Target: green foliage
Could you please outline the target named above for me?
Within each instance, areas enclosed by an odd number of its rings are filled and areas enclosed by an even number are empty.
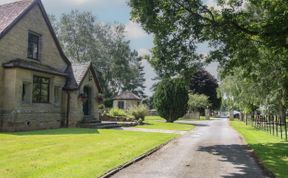
[[[202,94],[208,96],[208,99],[211,104],[210,108],[214,110],[219,109],[221,104],[221,99],[217,97],[217,95],[218,81],[208,72],[203,69],[200,69],[193,75],[189,82],[189,88],[193,93]]]
[[[98,104],[98,109],[102,110],[105,109],[105,105],[104,104],[100,104],[99,106]]]
[[[119,24],[114,24],[108,25],[101,22],[97,21],[95,16],[89,12],[82,12],[75,10],[67,14],[64,14],[58,19],[51,15],[51,20],[54,28],[65,53],[69,59],[78,62],[92,61],[93,65],[96,70],[102,87],[104,91],[105,97],[112,97],[120,93],[119,91],[127,90],[132,91],[139,96],[143,96],[144,84],[145,81],[142,63],[141,64],[142,59],[135,50],[131,50],[129,42],[125,36],[125,25]]]
[[[108,115],[114,117],[120,116],[121,118],[121,116],[125,117],[129,115],[124,111],[124,110],[116,108],[113,108],[109,110]]]
[[[136,106],[128,110],[128,114],[129,113],[134,116],[135,119],[137,120],[141,119],[142,121],[143,122],[145,118],[145,116],[147,116],[149,112],[148,107],[145,105],[141,105],[143,104]]]
[[[106,108],[112,108],[113,106],[113,99],[107,98],[105,99],[104,100],[104,104]]]
[[[211,105],[207,96],[202,94],[189,94],[188,106],[190,110],[194,111],[198,111],[200,109],[206,109],[206,108],[211,106]]]
[[[153,99],[154,105],[158,112],[160,116],[164,118],[169,122],[173,122],[179,118],[185,115],[187,111],[188,103],[187,105],[188,99],[188,92],[185,84],[184,81],[178,78],[172,79],[167,78],[165,79],[164,79],[157,85],[155,93],[153,97]]]
[[[229,92],[228,99],[223,99],[225,104],[229,104],[231,108],[240,108],[243,112],[248,112],[258,107],[264,107],[268,113],[285,113],[288,107],[288,71],[287,58],[288,54],[287,41],[287,34],[288,28],[285,22],[288,17],[288,0],[249,0],[245,1],[241,0],[218,0],[217,7],[210,7],[205,4],[205,1],[196,0],[186,1],[148,1],[130,0],[129,4],[132,8],[131,14],[133,19],[141,24],[147,32],[153,33],[155,46],[152,51],[153,55],[150,61],[160,75],[166,75],[175,76],[175,74],[185,74],[193,66],[198,64],[203,55],[198,53],[197,46],[200,43],[208,44],[212,50],[205,56],[206,62],[216,61],[220,62],[222,79],[233,77],[230,82],[232,86],[222,86],[220,90],[223,98]]]

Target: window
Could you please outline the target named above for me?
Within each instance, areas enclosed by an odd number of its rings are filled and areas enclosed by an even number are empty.
[[[120,109],[124,109],[124,101],[118,101],[118,108]]]
[[[39,54],[39,37],[40,39],[39,35],[37,35],[33,33],[29,32],[28,37],[28,58],[34,59],[38,60]]]
[[[49,101],[49,89],[50,79],[42,77],[36,76],[34,76],[33,79],[33,103],[48,103]]]
[[[30,83],[26,82],[23,82],[22,87],[22,103],[26,103],[24,104],[30,103],[31,99],[30,101],[31,94],[31,90],[30,85],[31,87]]]
[[[61,88],[57,86],[55,86],[54,89],[54,104],[59,105],[61,101]]]

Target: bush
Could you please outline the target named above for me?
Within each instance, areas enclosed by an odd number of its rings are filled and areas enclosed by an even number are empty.
[[[104,104],[106,108],[112,108],[113,106],[113,99],[107,98],[104,100]]]
[[[161,81],[156,88],[153,101],[154,105],[158,112],[161,117],[165,118],[167,122],[173,122],[179,118],[184,116],[187,112],[188,104],[188,91],[186,87],[185,82],[180,79],[172,79],[166,78]]]
[[[142,119],[143,121],[146,115],[147,116],[149,111],[147,106],[145,105],[139,105],[137,106],[136,106],[130,109],[129,110],[128,112],[132,115],[133,115],[136,120]]]
[[[103,104],[99,104],[101,105],[98,105],[98,109],[101,110],[105,109],[105,106]]]
[[[114,117],[121,116],[119,117],[124,116],[125,117],[129,115],[124,111],[124,110],[116,108],[113,108],[109,110],[108,115]]]

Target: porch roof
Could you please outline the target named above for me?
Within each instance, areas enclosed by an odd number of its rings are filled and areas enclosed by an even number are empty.
[[[15,59],[3,64],[3,67],[6,68],[21,68],[35,71],[57,75],[66,77],[69,75],[67,74],[62,72],[50,66],[39,63],[41,62],[36,61],[20,59]]]

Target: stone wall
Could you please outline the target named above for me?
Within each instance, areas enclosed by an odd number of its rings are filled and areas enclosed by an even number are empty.
[[[1,124],[4,131],[12,131],[33,130],[38,129],[59,128],[61,124],[65,118],[65,112],[66,108],[62,107],[64,104],[65,98],[64,91],[61,90],[60,96],[60,100],[57,104],[54,100],[54,87],[63,88],[66,80],[64,77],[56,76],[51,75],[32,71],[28,70],[15,68],[16,69],[5,69],[4,85],[5,87],[4,96],[3,96],[5,103],[2,108],[2,112],[0,117],[2,118]],[[32,96],[33,76],[35,75],[50,78],[49,103],[32,103]],[[22,88],[23,82],[31,84],[30,90],[26,91],[30,97],[27,101],[23,102],[22,99]]]
[[[99,91],[96,85],[96,82],[93,77],[90,70],[89,70],[82,83],[79,90],[71,92],[70,109],[69,127],[75,127],[79,121],[80,122],[84,118],[83,107],[83,103],[79,98],[80,93],[83,93],[83,90],[85,86],[89,87],[91,90],[91,118],[98,120],[100,119],[99,113],[98,106],[97,96],[99,95]]]
[[[28,32],[31,31],[40,34],[40,48],[39,61],[44,64],[52,66],[63,72],[66,70],[67,65],[61,56],[43,17],[40,8],[36,6],[32,9],[0,40],[0,113],[1,111],[5,100],[3,98],[5,89],[5,85],[3,84],[4,76],[4,69],[1,64],[17,58],[32,60],[27,58],[28,40]]]
[[[65,118],[66,104],[66,94],[61,89],[61,103],[54,103],[54,86],[58,86],[62,89],[64,87],[66,80],[64,77],[46,74],[17,68],[9,69],[4,69],[1,64],[17,58],[31,60],[27,58],[28,40],[28,31],[34,32],[40,35],[40,45],[39,62],[54,67],[63,73],[67,67],[67,64],[61,56],[53,38],[38,6],[36,6],[28,12],[4,37],[0,39],[0,130],[7,131],[12,131],[33,130],[40,129],[59,128]],[[32,95],[33,75],[48,77],[50,80],[50,93],[49,103],[44,104],[32,103]],[[26,102],[22,102],[22,87],[24,81],[32,85],[28,92],[31,92]]]

